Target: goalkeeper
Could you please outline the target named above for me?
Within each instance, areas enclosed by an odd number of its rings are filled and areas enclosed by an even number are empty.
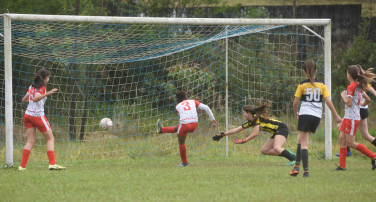
[[[278,156],[284,157],[290,161],[286,166],[293,166],[295,163],[296,156],[291,150],[282,148],[288,136],[289,131],[287,126],[283,123],[277,120],[273,119],[267,117],[267,110],[270,106],[270,104],[263,104],[256,108],[251,105],[247,105],[243,107],[243,116],[247,121],[243,125],[220,134],[212,137],[214,141],[218,141],[225,136],[234,134],[242,131],[247,128],[253,128],[253,133],[244,139],[235,139],[232,141],[236,144],[242,144],[247,142],[253,139],[258,135],[260,130],[270,132],[272,136],[263,146],[261,149],[261,153],[265,155]]]

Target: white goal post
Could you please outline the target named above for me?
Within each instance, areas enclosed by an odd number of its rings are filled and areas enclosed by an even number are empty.
[[[324,65],[325,83],[330,93],[332,88],[331,85],[331,19],[243,19],[229,19],[207,18],[165,18],[143,17],[115,17],[93,16],[75,16],[53,15],[9,14],[3,14],[4,32],[4,58],[5,102],[5,121],[6,143],[6,163],[9,167],[13,165],[13,135],[14,131],[13,124],[13,98],[12,87],[13,87],[12,78],[12,22],[19,21],[33,21],[37,22],[41,21],[52,22],[92,23],[105,23],[128,24],[149,24],[154,25],[158,24],[181,25],[281,25],[304,26],[310,32],[317,36],[321,37],[306,26],[324,26]],[[332,117],[329,109],[325,104],[325,159],[332,159]],[[227,91],[228,85],[228,78],[226,78],[226,113],[228,115],[228,95]],[[228,135],[226,138],[226,154],[228,157]],[[228,116],[226,114],[226,128],[228,131],[229,123]],[[226,55],[226,74],[228,66],[227,53]],[[228,42],[226,37],[226,48]]]

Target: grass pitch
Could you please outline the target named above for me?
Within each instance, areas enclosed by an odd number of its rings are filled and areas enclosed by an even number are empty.
[[[299,201],[374,201],[376,171],[371,170],[371,160],[364,158],[360,154],[348,158],[347,171],[331,171],[339,161],[337,157],[332,160],[326,160],[310,159],[310,178],[303,178],[302,173],[295,177],[288,176],[292,167],[282,166],[286,163],[286,159],[278,157],[254,157],[246,156],[239,158],[212,157],[198,158],[188,158],[190,165],[184,168],[176,167],[180,162],[179,156],[149,159],[145,158],[118,160],[94,160],[69,163],[65,162],[68,170],[62,171],[48,171],[47,165],[35,164],[29,164],[27,172],[19,172],[16,168],[0,169],[0,181],[2,185],[0,191],[1,201]]]

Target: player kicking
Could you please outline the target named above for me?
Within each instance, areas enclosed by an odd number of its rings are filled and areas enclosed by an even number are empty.
[[[63,170],[66,168],[55,164],[54,143],[54,139],[52,131],[47,119],[44,113],[44,105],[46,101],[48,96],[56,92],[58,89],[55,88],[48,92],[46,92],[46,86],[49,81],[49,71],[43,68],[38,71],[38,72],[35,76],[33,84],[29,88],[25,96],[23,97],[22,102],[26,103],[27,102],[29,103],[23,119],[26,129],[27,139],[27,143],[24,148],[20,167],[19,168],[20,171],[25,171],[29,156],[31,150],[36,142],[37,133],[36,128],[40,131],[45,138],[47,142],[47,153],[49,160],[49,170]]]
[[[180,117],[178,126],[167,127],[163,127],[161,122],[158,118],[158,133],[177,133],[178,140],[180,152],[182,163],[177,167],[184,167],[189,165],[186,154],[186,147],[185,143],[186,137],[189,132],[194,132],[197,126],[198,118],[197,112],[197,108],[205,110],[208,115],[212,125],[216,125],[216,121],[214,117],[212,112],[208,106],[199,102],[199,101],[187,99],[187,94],[183,91],[179,91],[176,95],[179,104],[175,108]]]

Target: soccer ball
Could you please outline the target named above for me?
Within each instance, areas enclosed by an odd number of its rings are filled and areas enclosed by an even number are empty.
[[[100,122],[100,127],[105,130],[107,130],[111,128],[112,128],[113,124],[112,120],[108,118],[103,118]]]

